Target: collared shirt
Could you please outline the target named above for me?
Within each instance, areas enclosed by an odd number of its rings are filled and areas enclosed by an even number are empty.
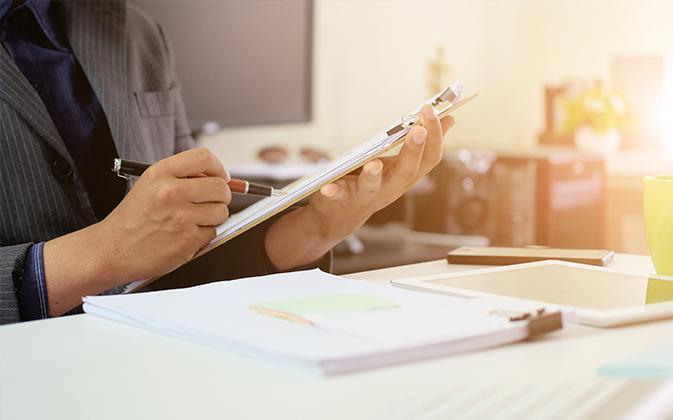
[[[109,170],[110,164],[117,154],[108,123],[100,103],[83,70],[71,49],[65,31],[65,21],[60,3],[47,0],[28,0],[13,6],[12,0],[0,0],[0,43],[13,59],[17,66],[39,94],[68,150],[76,164],[76,170],[82,178],[97,217],[101,220],[122,200],[127,185]],[[47,318],[47,291],[44,278],[42,243],[29,248],[24,266],[24,273],[17,285],[17,293],[22,320]],[[72,168],[63,168],[64,182],[69,182],[73,172]]]

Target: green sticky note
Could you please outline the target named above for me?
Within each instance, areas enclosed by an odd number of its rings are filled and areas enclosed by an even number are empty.
[[[377,296],[362,294],[325,294],[312,296],[278,300],[262,302],[251,305],[252,309],[286,313],[297,316],[332,314],[337,314],[387,308],[399,306],[397,304],[387,299]]]

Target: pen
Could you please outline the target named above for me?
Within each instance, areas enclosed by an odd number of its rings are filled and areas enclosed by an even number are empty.
[[[244,180],[238,179],[231,179],[228,183],[230,190],[235,193],[256,195],[263,196],[278,196],[285,194],[281,191],[273,188],[273,187]],[[141,176],[146,169],[150,166],[150,164],[114,158],[112,170],[120,177],[124,178],[137,177]]]

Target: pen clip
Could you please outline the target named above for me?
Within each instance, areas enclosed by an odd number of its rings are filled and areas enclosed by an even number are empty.
[[[129,180],[133,179],[131,177],[122,173],[121,174],[122,159],[118,158],[113,159],[113,164],[112,171],[116,173],[118,177],[128,180]]]

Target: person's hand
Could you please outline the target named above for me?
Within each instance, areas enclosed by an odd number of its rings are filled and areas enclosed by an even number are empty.
[[[189,260],[215,236],[215,227],[227,219],[231,195],[227,182],[231,178],[217,158],[208,150],[200,148],[187,151],[162,160],[146,170],[120,204],[102,221],[71,233],[47,241],[44,246],[44,271],[48,291],[49,313],[53,316],[61,315],[81,303],[81,296],[93,295],[115,286],[164,274],[171,271]]]
[[[357,175],[349,175],[331,184],[326,185],[310,199],[309,208],[327,237],[338,239],[343,238],[357,229],[375,212],[389,205],[407,191],[422,177],[432,170],[442,159],[442,145],[443,135],[455,122],[449,115],[440,122],[433,107],[425,105],[421,113],[421,125],[412,127],[398,156],[378,159],[368,162]]]
[[[274,223],[267,233],[265,244],[267,253],[272,262],[280,269],[288,269],[307,264],[315,260],[362,225],[372,214],[396,200],[441,161],[443,148],[442,143],[443,135],[454,123],[453,117],[448,116],[439,121],[433,107],[426,105],[421,111],[421,125],[415,126],[411,129],[400,152],[397,156],[372,160],[363,167],[359,174],[347,175],[334,183],[326,185],[318,192],[312,195],[308,205],[284,216]]]
[[[197,148],[169,157],[154,164],[147,169],[120,204],[99,225],[100,230],[104,231],[111,245],[110,256],[123,264],[124,282],[130,279],[143,279],[167,273],[188,261],[215,236],[215,228],[229,217],[228,206],[231,200],[231,194],[227,183],[231,178],[219,160],[207,149]]]

